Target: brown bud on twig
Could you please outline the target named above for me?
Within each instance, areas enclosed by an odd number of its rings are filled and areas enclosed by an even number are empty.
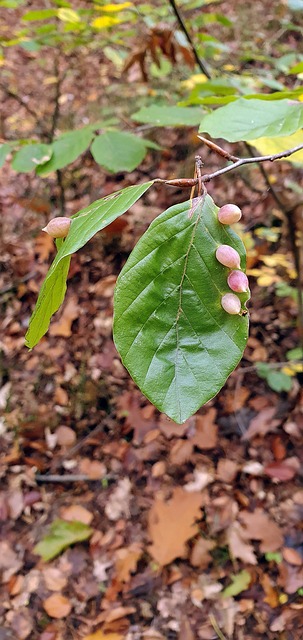
[[[220,245],[216,251],[216,257],[219,262],[225,266],[234,269],[240,268],[240,257],[237,251],[228,245]]]
[[[56,217],[49,222],[42,230],[49,234],[52,238],[65,238],[68,234],[71,223],[70,219],[66,217]]]
[[[249,286],[248,278],[247,278],[246,274],[239,270],[233,270],[229,275],[227,279],[228,286],[234,291],[240,293],[242,293],[248,290]]]
[[[240,313],[241,309],[241,303],[239,299],[235,294],[231,293],[226,293],[221,299],[221,305],[224,310],[228,313],[234,315],[236,315]]]
[[[241,219],[242,215],[241,209],[236,205],[232,204],[226,204],[219,209],[218,214],[218,218],[219,222],[226,225],[230,225],[235,223],[239,221]]]

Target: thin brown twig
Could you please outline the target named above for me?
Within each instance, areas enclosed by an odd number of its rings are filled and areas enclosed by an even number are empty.
[[[57,474],[36,474],[35,477],[36,481],[40,483],[58,483],[81,482],[97,482],[103,479],[103,478],[98,479],[89,477],[89,476],[82,474],[67,474],[63,475]]]
[[[175,0],[168,0],[171,7],[174,13],[179,24],[180,28],[183,32],[190,46],[193,55],[195,59],[197,64],[202,72],[205,74],[208,79],[211,79],[211,75],[204,61],[202,61],[197,51],[190,34],[176,4]]]
[[[293,148],[273,155],[247,157],[249,158],[240,158],[233,162],[232,164],[222,168],[210,174],[206,174],[202,176],[189,179],[180,179],[166,180],[158,178],[154,180],[157,183],[162,183],[171,186],[175,186],[181,188],[191,188],[199,183],[200,180],[205,183],[217,177],[234,170],[246,164],[258,163],[262,163],[267,161],[272,162],[279,159],[286,158],[300,150],[303,149],[303,143]],[[284,208],[282,213],[285,213]]]

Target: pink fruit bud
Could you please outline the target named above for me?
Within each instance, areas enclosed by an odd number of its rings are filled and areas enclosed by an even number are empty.
[[[239,299],[235,294],[231,293],[226,293],[221,299],[221,304],[223,309],[228,313],[234,315],[239,314],[241,310],[241,303]]]
[[[240,268],[240,257],[237,251],[228,245],[220,245],[216,251],[216,257],[219,262],[225,266],[231,268]]]
[[[66,217],[56,217],[49,222],[42,230],[49,234],[52,238],[63,238],[67,236],[71,223],[70,219]]]
[[[240,293],[247,291],[249,284],[246,274],[239,270],[233,270],[229,275],[227,281],[229,287],[234,291]]]
[[[242,215],[241,209],[237,206],[233,204],[226,204],[219,209],[218,214],[218,219],[221,223],[226,225],[230,225],[237,222],[241,219]]]

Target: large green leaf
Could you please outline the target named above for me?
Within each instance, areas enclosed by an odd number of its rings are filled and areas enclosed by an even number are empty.
[[[75,543],[87,540],[93,534],[93,529],[86,524],[79,521],[72,521],[70,522],[58,519],[51,524],[49,532],[34,548],[34,553],[41,556],[45,562],[50,560],[57,556],[64,550]]]
[[[0,144],[0,168],[2,167],[5,161],[7,156],[8,156],[12,149],[12,148],[10,143],[2,143],[4,144]]]
[[[63,301],[66,289],[66,281],[71,255],[82,247],[99,231],[107,226],[132,206],[154,182],[150,181],[141,185],[130,186],[93,203],[73,216],[72,221],[68,235],[57,254],[42,285],[36,306],[32,316],[26,336],[26,345],[30,348],[35,346],[46,332],[52,315],[56,312]]]
[[[52,154],[52,150],[50,145],[39,143],[35,143],[33,144],[28,144],[24,146],[15,154],[12,162],[12,166],[15,171],[20,172],[29,172],[46,163],[50,160]]]
[[[218,109],[207,115],[201,120],[199,131],[206,132],[215,138],[223,138],[231,142],[254,139],[262,137],[267,137],[286,136],[294,133],[303,126],[303,103],[286,100],[271,101],[269,102],[257,99],[247,100],[241,97],[240,99]]]
[[[44,175],[62,168],[75,161],[88,147],[94,135],[92,129],[87,127],[81,129],[65,133],[56,140],[50,145],[52,152],[51,158],[48,162],[37,168],[37,173],[40,175]]]
[[[227,283],[228,269],[219,264],[215,257],[216,248],[221,244],[227,244],[235,248],[241,256],[241,267],[245,267],[245,251],[242,241],[230,228],[220,224],[217,219],[217,207],[208,195],[204,203],[202,198],[193,199],[193,212],[190,217],[191,201],[173,206],[155,220],[137,244],[119,276],[115,292],[114,313],[114,339],[124,364],[144,394],[162,411],[179,424],[183,422],[218,392],[241,358],[247,340],[248,330],[248,318],[246,314],[233,316],[226,313],[220,305],[221,296],[229,291]],[[240,294],[243,307],[249,294]]]
[[[200,123],[203,110],[198,107],[185,107],[171,106],[173,107],[152,105],[148,107],[142,108],[132,116],[132,119],[138,122],[157,125],[155,126],[194,126]]]
[[[100,135],[95,138],[91,147],[91,152],[96,162],[107,169],[112,172],[125,171],[131,171],[137,167],[142,161],[146,154],[146,145],[144,141],[134,134],[116,131],[110,131]]]

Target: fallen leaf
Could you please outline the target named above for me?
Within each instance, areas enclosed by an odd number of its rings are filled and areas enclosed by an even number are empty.
[[[0,541],[0,569],[2,574],[1,578],[1,582],[5,584],[9,581],[12,576],[22,567],[22,561],[18,559],[18,556],[10,546],[8,542],[4,541]]]
[[[215,541],[202,538],[199,538],[195,543],[192,550],[190,559],[190,563],[195,567],[199,567],[201,569],[206,569],[212,560],[212,556],[208,552],[215,548],[216,544]]]
[[[238,470],[238,464],[232,460],[222,458],[218,461],[217,472],[218,479],[222,481],[227,483],[231,483],[235,478],[237,474]]]
[[[43,575],[46,588],[51,591],[60,592],[66,587],[67,583],[67,579],[65,575],[56,567],[47,566],[43,568]]]
[[[121,639],[125,637],[124,636],[118,633],[106,633],[101,629],[94,633],[84,637],[82,640],[123,640]]]
[[[251,581],[251,576],[249,572],[244,570],[236,574],[230,576],[232,583],[225,588],[222,593],[222,597],[226,598],[235,596],[247,589]]]
[[[40,555],[45,562],[49,561],[61,553],[65,549],[77,542],[80,542],[88,539],[93,534],[93,529],[81,522],[68,522],[58,519],[51,524],[49,532],[34,548],[34,553]]]
[[[282,532],[276,523],[261,509],[256,509],[254,512],[242,511],[239,516],[240,520],[245,526],[245,537],[249,539],[257,540],[261,541],[260,549],[263,553],[273,551],[275,551],[280,548],[283,543],[283,536]]]
[[[197,492],[190,493],[179,487],[176,487],[170,500],[166,502],[159,496],[156,498],[148,516],[148,531],[153,544],[149,546],[149,551],[156,562],[163,566],[169,563],[176,558],[184,556],[186,552],[186,542],[196,534],[198,529],[195,521],[201,517],[201,513],[200,509],[203,502],[203,496]]]
[[[25,608],[23,608],[18,611],[9,611],[8,615],[7,620],[10,624],[11,628],[15,633],[15,638],[18,638],[18,640],[25,640],[31,633],[33,629],[33,620],[29,610]]]
[[[94,479],[99,480],[106,476],[107,470],[105,464],[96,460],[92,460],[88,458],[83,458],[79,464],[79,471],[85,475],[87,475],[90,479]]]
[[[303,555],[300,554],[297,550],[290,547],[287,547],[283,548],[282,553],[284,560],[290,564],[297,566],[301,566],[303,563]]]
[[[49,616],[53,618],[60,619],[67,617],[71,611],[72,605],[70,601],[63,595],[58,593],[54,593],[45,600],[43,602],[43,607],[46,612]]]
[[[274,587],[270,578],[266,573],[262,573],[260,577],[260,581],[266,596],[263,601],[268,604],[271,608],[275,608],[279,606],[279,597],[278,592]]]
[[[296,469],[292,466],[287,464],[287,458],[286,460],[273,462],[267,465],[264,469],[264,473],[268,476],[272,478],[281,482],[286,482],[292,479],[296,474]]]
[[[218,428],[215,422],[217,412],[215,408],[210,408],[208,412],[204,415],[197,415],[195,418],[195,431],[193,435],[190,439],[193,445],[201,449],[205,449],[206,450],[214,448],[217,446],[217,436]]]
[[[244,528],[237,522],[234,522],[227,531],[227,540],[229,547],[230,553],[232,558],[237,558],[246,562],[253,565],[257,564],[257,559],[253,550],[252,545],[248,544],[246,540]]]
[[[136,571],[137,564],[143,552],[141,545],[137,543],[132,543],[129,547],[125,548],[121,548],[117,550],[116,555],[115,570],[116,568],[117,579],[121,582],[127,582],[131,579],[131,574]]]
[[[242,435],[242,440],[251,440],[253,437],[263,435],[276,430],[276,427],[280,424],[281,420],[272,419],[276,412],[276,407],[267,407],[258,413],[251,421],[247,430],[243,436]]]
[[[51,336],[64,337],[70,337],[72,332],[71,329],[73,321],[79,317],[80,309],[77,302],[77,298],[75,296],[71,296],[67,301],[63,309],[60,319],[56,322],[50,325],[49,333]]]
[[[195,636],[194,635],[189,621],[187,617],[183,617],[181,621],[179,634],[178,636],[178,640],[195,640]]]
[[[90,525],[93,519],[93,514],[81,505],[69,505],[71,506],[61,508],[60,513],[61,518],[66,521],[71,522],[77,521],[87,525]]]
[[[287,594],[292,594],[296,592],[303,587],[303,567],[293,566],[285,562],[279,563],[279,577],[278,582],[283,588]]]
[[[56,429],[55,433],[57,440],[57,444],[60,446],[72,446],[76,441],[76,435],[74,430],[69,427],[62,425]]]
[[[190,460],[192,453],[193,449],[193,445],[190,441],[186,440],[178,439],[174,443],[170,451],[170,460],[171,464],[180,466],[184,464]]]
[[[190,493],[195,492],[202,491],[206,486],[214,481],[213,474],[209,472],[205,467],[205,469],[201,468],[202,469],[194,469],[193,476],[194,474],[194,480],[184,485],[184,490]]]
[[[119,481],[117,486],[111,494],[105,506],[105,513],[109,519],[115,521],[119,519],[122,515],[129,516],[129,505],[131,494],[131,481],[127,478],[123,478]]]

